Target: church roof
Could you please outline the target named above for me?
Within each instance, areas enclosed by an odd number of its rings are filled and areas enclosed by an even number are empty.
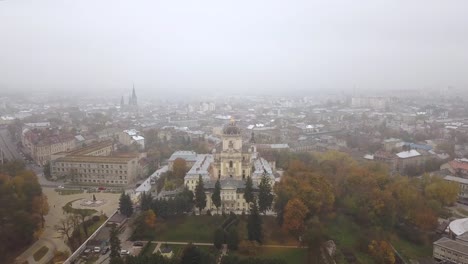
[[[220,180],[221,188],[222,189],[232,189],[243,190],[245,187],[245,182],[244,180],[240,180],[232,179],[228,178],[230,179],[224,179]],[[209,180],[211,181],[205,183],[205,189],[214,189],[215,183],[216,185],[216,180]],[[253,188],[256,189],[259,187],[255,184],[257,183],[253,183]]]
[[[231,123],[225,126],[223,130],[223,134],[228,135],[240,135],[241,133],[241,131],[239,127],[238,128],[234,122],[231,122]]]

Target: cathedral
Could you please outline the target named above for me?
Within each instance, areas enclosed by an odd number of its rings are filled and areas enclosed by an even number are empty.
[[[253,142],[244,144],[242,139],[241,130],[232,120],[222,131],[222,143],[214,149],[211,154],[197,154],[193,152],[182,151],[174,153],[169,161],[181,158],[185,159],[192,166],[184,179],[184,184],[190,190],[194,191],[201,175],[203,180],[207,199],[207,205],[205,209],[217,210],[211,199],[215,184],[218,179],[220,180],[221,188],[221,210],[236,212],[234,213],[248,212],[248,204],[244,201],[243,193],[245,186],[246,178],[250,176],[252,178],[254,189],[258,189],[258,185],[264,175],[270,178],[270,184],[275,184],[274,168],[264,159],[260,157]]]
[[[132,110],[137,109],[138,104],[137,103],[137,98],[134,85],[133,86],[132,94],[133,95],[129,96],[128,103],[128,105],[125,105],[124,101],[124,97],[123,96],[121,97],[120,108],[123,109],[128,109]]]

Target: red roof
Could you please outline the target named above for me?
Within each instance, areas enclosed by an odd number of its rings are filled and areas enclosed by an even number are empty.
[[[450,161],[449,164],[453,169],[458,170],[464,170],[468,171],[468,163],[464,162],[456,161],[458,160],[452,160],[454,161]]]

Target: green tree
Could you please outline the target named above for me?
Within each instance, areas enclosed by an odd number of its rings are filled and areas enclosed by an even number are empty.
[[[254,200],[251,207],[250,211],[250,215],[248,217],[247,227],[248,235],[248,239],[251,241],[258,241],[260,244],[262,240],[262,221],[259,212],[257,204],[258,203]]]
[[[221,205],[221,187],[219,178],[216,182],[213,193],[211,197],[213,203],[216,207],[217,211],[218,214],[218,209]]]
[[[51,175],[50,164],[50,162],[48,162],[44,165],[43,170],[44,176],[48,179],[50,179]]]
[[[213,256],[200,250],[192,244],[188,244],[184,249],[180,260],[180,264],[212,264],[216,263],[216,261]]]
[[[118,237],[118,230],[113,226],[110,232],[110,236],[109,240],[110,246],[110,254],[111,264],[113,259],[120,259],[121,243],[119,238]]]
[[[229,249],[232,250],[237,250],[239,243],[239,236],[237,230],[238,229],[234,226],[230,228],[227,234],[227,242],[226,240]]]
[[[133,205],[131,199],[129,195],[125,194],[125,192],[122,192],[119,203],[119,208],[120,212],[128,217],[130,217],[133,213]]]
[[[151,207],[152,202],[152,198],[151,193],[149,193],[143,192],[141,195],[140,202],[141,210],[144,211],[149,210]]]
[[[217,228],[214,233],[213,243],[214,245],[217,249],[221,249],[223,244],[225,243],[225,231],[221,228]]]
[[[199,210],[200,215],[202,210],[206,207],[206,193],[205,195],[203,180],[201,175],[199,175],[199,179],[195,189],[195,205]]]
[[[246,180],[244,192],[244,198],[248,205],[249,204],[252,202],[253,202],[254,198],[253,188],[253,184],[252,180],[250,176],[248,176]]]
[[[274,196],[273,195],[269,177],[265,175],[263,175],[261,181],[259,185],[259,192],[258,203],[259,211],[264,213],[265,214],[267,210],[271,209],[271,207],[273,200]]]

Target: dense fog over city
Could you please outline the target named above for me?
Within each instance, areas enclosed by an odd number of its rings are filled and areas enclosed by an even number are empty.
[[[197,1],[161,0],[0,0],[0,264],[253,264],[444,264],[468,264],[468,0],[410,0],[289,0],[203,0]]]
[[[468,54],[467,17],[468,1],[377,1],[373,0],[353,1],[273,1],[269,0],[249,1],[93,1],[89,0],[71,1],[36,1],[0,0],[0,92],[51,91],[72,92],[78,94],[84,92],[111,92],[117,96],[128,94],[134,82],[141,95],[159,97],[198,95],[204,93],[219,95],[228,94],[271,94],[312,93],[316,91],[372,91],[398,89],[434,89],[442,87],[454,87],[464,90],[468,85]]]

